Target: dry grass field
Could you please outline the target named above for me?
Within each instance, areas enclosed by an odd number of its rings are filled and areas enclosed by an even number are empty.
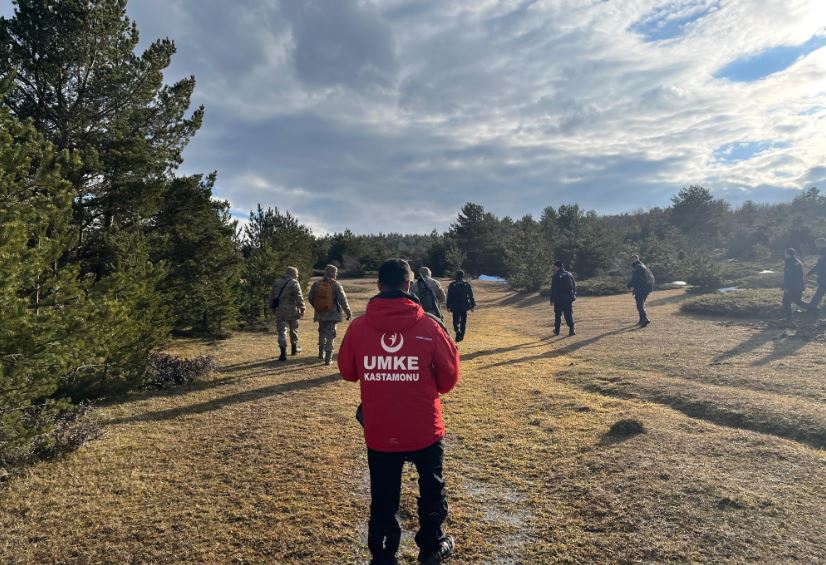
[[[655,293],[651,300],[652,326],[636,330],[633,300],[627,296],[578,300],[578,337],[551,338],[546,300],[515,295],[494,284],[476,284],[480,304],[462,344],[463,380],[444,402],[448,430],[446,468],[451,514],[447,528],[457,539],[456,563],[823,563],[826,559],[826,352],[823,341],[798,339],[773,328],[678,314],[681,291]],[[140,395],[98,410],[105,435],[62,459],[35,465],[0,488],[0,563],[293,563],[332,564],[365,563],[368,492],[365,449],[354,415],[359,389],[316,360],[314,326],[303,324],[303,355],[277,364],[274,335],[245,333],[215,344],[180,342],[174,347],[179,354],[211,353],[221,368],[207,381],[175,391]],[[406,468],[401,515],[406,530],[401,562],[414,563],[415,474]],[[369,295],[370,281],[344,281],[357,311],[362,311]],[[631,436],[611,435],[608,428],[623,418],[641,422],[646,432]]]

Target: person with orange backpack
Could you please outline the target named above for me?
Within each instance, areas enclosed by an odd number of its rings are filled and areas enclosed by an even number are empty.
[[[326,366],[331,364],[334,343],[337,333],[337,324],[342,321],[342,311],[345,315],[347,320],[351,319],[352,315],[347,297],[342,286],[337,280],[337,267],[329,264],[325,269],[325,274],[323,279],[316,281],[311,288],[308,298],[314,309],[314,321],[318,323],[319,341],[319,359],[324,359]]]

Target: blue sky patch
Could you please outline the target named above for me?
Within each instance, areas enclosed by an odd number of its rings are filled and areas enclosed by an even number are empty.
[[[689,26],[719,8],[719,2],[711,2],[703,0],[697,0],[688,2],[673,2],[651,12],[635,22],[628,28],[631,32],[641,35],[645,41],[652,42],[677,38],[685,34]]]
[[[715,73],[715,78],[724,78],[736,82],[750,82],[762,79],[772,74],[785,70],[797,61],[820,48],[826,46],[826,34],[814,36],[804,43],[796,45],[783,45],[770,48],[756,54],[736,59]]]
[[[780,149],[788,147],[790,143],[784,142],[758,141],[760,142],[737,142],[725,144],[716,149],[713,154],[715,159],[720,162],[731,164],[744,161],[749,159],[760,153],[770,149]]]

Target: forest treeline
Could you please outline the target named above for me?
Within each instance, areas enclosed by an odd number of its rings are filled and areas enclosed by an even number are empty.
[[[54,424],[82,401],[114,396],[145,386],[151,372],[151,353],[178,334],[220,338],[232,330],[267,326],[267,291],[289,264],[298,267],[304,279],[329,262],[341,266],[344,276],[372,272],[386,257],[397,256],[431,268],[436,275],[451,275],[456,269],[506,277],[515,289],[535,290],[548,283],[550,262],[562,258],[580,279],[623,275],[627,252],[640,252],[661,280],[682,279],[704,287],[716,284],[716,256],[759,259],[779,256],[787,245],[808,253],[812,239],[826,231],[826,198],[813,188],[782,205],[747,204],[735,209],[700,186],[684,188],[667,208],[605,216],[570,205],[545,208],[540,217],[498,218],[478,204],[467,203],[446,233],[354,235],[351,231],[318,237],[287,210],[258,206],[241,228],[231,215],[229,203],[213,197],[217,174],[179,175],[183,151],[202,124],[204,108],[190,109],[195,77],[165,85],[163,75],[176,50],[169,39],[155,41],[138,54],[139,30],[126,14],[126,0],[17,0],[13,17],[0,20],[0,308],[0,466],[22,462],[52,448]]]

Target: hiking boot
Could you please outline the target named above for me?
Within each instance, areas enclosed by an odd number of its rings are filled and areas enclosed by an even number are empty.
[[[419,560],[422,565],[437,565],[446,561],[454,552],[454,538],[451,536],[447,536],[441,541],[437,550],[433,553],[425,557],[420,552]]]
[[[291,347],[291,355],[294,356],[301,352],[301,349],[299,345],[294,343]]]
[[[280,347],[280,355],[278,359],[279,361],[283,362],[287,360],[286,347]]]
[[[319,346],[319,350],[318,357],[321,361],[322,360],[324,359],[324,350],[322,346]]]
[[[560,329],[554,329],[553,334],[555,336],[559,336],[560,334]]]
[[[577,335],[573,328],[572,327],[569,331],[568,335],[569,337]]]
[[[329,366],[332,362],[332,351],[326,351],[324,357],[325,365]]]
[[[644,328],[651,324],[650,320],[646,319],[647,320],[641,320],[639,324],[641,328]]]

